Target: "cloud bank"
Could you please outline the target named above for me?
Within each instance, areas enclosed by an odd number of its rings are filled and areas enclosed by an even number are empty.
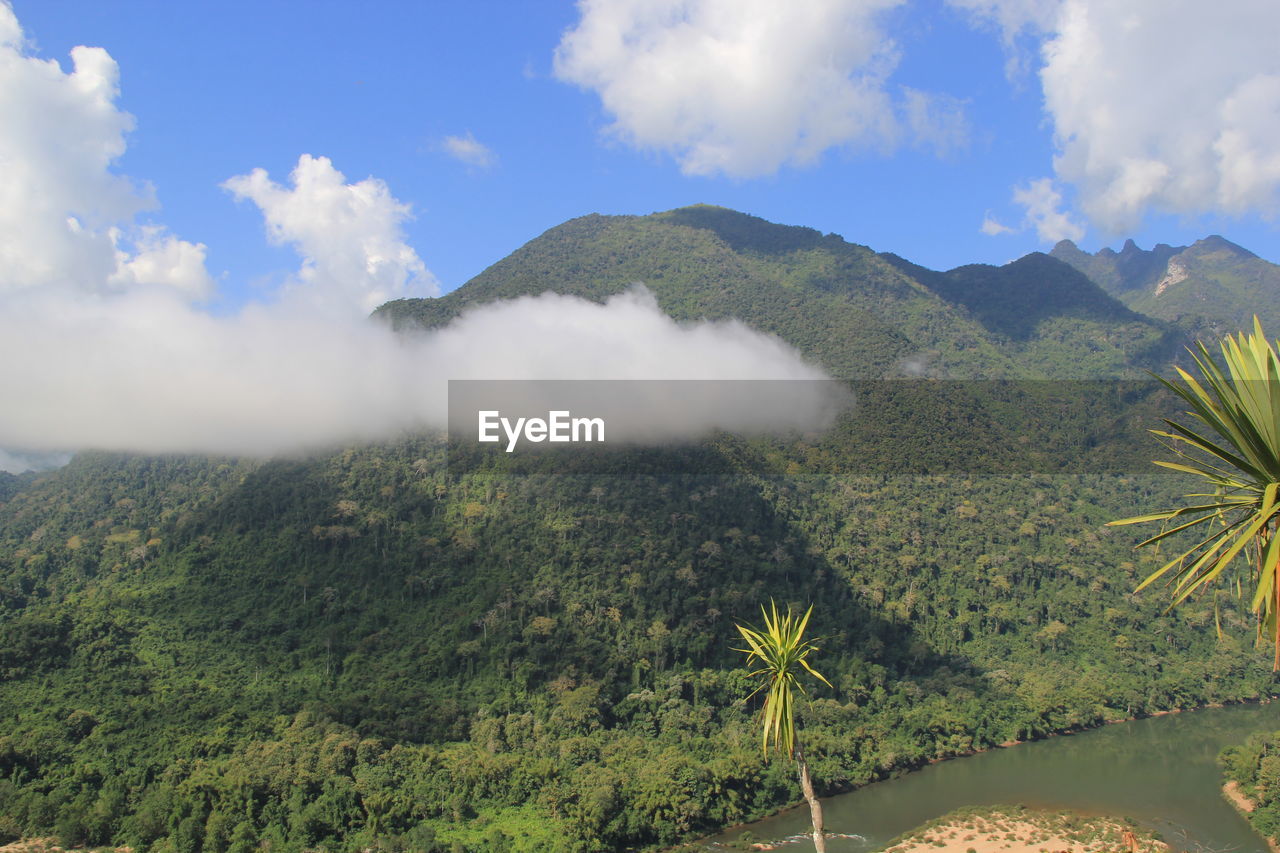
[[[552,294],[481,307],[434,333],[403,337],[367,318],[367,311],[393,297],[435,294],[439,285],[401,233],[409,209],[376,177],[350,183],[328,159],[303,154],[284,186],[259,168],[224,182],[229,194],[259,207],[270,242],[292,247],[301,258],[298,271],[268,300],[229,316],[212,316],[199,303],[213,292],[203,245],[181,240],[138,215],[158,208],[151,189],[113,171],[134,120],[116,107],[118,68],[105,50],[79,47],[72,51],[73,70],[29,56],[13,10],[0,4],[0,156],[0,471],[39,467],[67,451],[85,449],[270,455],[394,437],[405,431],[444,425],[448,378],[524,379],[822,378],[788,346],[736,323],[675,324],[642,288],[599,304]]]
[[[166,292],[127,293],[108,300],[68,300],[56,293],[30,293],[4,300],[0,330],[0,398],[14,402],[0,417],[0,447],[27,452],[91,448],[148,452],[196,452],[265,455],[392,438],[408,430],[445,426],[447,379],[824,379],[784,343],[734,322],[679,325],[663,314],[647,291],[639,288],[600,304],[555,293],[493,304],[471,311],[439,332],[405,337],[364,319],[254,305],[234,317],[210,317]],[[15,370],[10,366],[23,363],[39,369]],[[753,419],[744,415],[737,426],[748,427]],[[671,430],[682,428],[676,411]]]

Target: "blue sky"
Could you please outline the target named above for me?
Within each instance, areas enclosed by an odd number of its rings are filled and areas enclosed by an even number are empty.
[[[724,205],[785,223],[807,225],[939,269],[970,262],[1001,263],[1052,243],[1022,226],[1023,210],[1013,199],[1015,188],[1054,174],[1055,130],[1038,74],[1046,34],[1023,29],[1012,51],[1003,41],[998,17],[939,2],[886,3],[871,18],[877,40],[892,45],[897,61],[882,86],[892,99],[905,87],[955,100],[963,130],[941,153],[905,137],[894,144],[832,144],[807,165],[781,164],[760,174],[685,174],[673,151],[642,148],[608,132],[614,118],[597,91],[557,78],[552,57],[565,32],[580,24],[585,10],[567,2],[372,3],[314,2],[128,3],[14,0],[13,7],[31,44],[30,54],[68,66],[74,45],[102,46],[119,65],[119,106],[137,121],[113,170],[152,185],[160,206],[138,218],[164,224],[176,236],[208,246],[206,263],[224,309],[283,280],[298,264],[293,248],[267,245],[258,209],[220,187],[227,179],[261,167],[282,184],[302,153],[325,157],[352,182],[376,176],[414,215],[402,225],[406,241],[447,292],[550,226],[586,213],[642,214],[697,202]],[[1134,227],[1115,232],[1077,212],[1078,184],[1057,180],[1065,208],[1084,229],[1081,245],[1092,250],[1133,235],[1144,248],[1157,241],[1183,243],[1218,232],[1272,260],[1280,259],[1277,230],[1264,204],[1231,213],[1202,203],[1168,214],[1149,208]],[[490,166],[469,165],[449,155],[442,140],[468,135],[492,153]],[[979,231],[987,215],[1020,233],[984,234]],[[1007,73],[1018,52],[1024,68]]]
[[[549,228],[586,213],[645,214],[695,203],[719,204],[786,224],[805,225],[938,269],[974,262],[1003,263],[1069,236],[1091,251],[1133,236],[1143,247],[1221,234],[1271,260],[1280,260],[1275,214],[1280,192],[1280,5],[1273,0],[598,0],[559,2],[115,2],[101,0],[0,0],[0,471],[20,470],[81,449],[272,454],[389,437],[441,421],[444,380],[471,378],[812,378],[816,369],[783,344],[730,323],[675,327],[642,292],[603,306],[555,296],[487,308],[423,340],[406,341],[366,318],[388,298],[446,293]]]

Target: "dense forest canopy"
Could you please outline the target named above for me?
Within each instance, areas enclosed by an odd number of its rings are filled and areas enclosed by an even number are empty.
[[[258,850],[596,850],[660,848],[770,811],[797,798],[792,765],[763,757],[733,623],[754,621],[763,601],[812,605],[825,686],[800,711],[806,752],[818,791],[829,794],[946,756],[1175,707],[1258,698],[1274,690],[1267,653],[1255,650],[1247,602],[1226,591],[1167,613],[1165,596],[1132,594],[1160,556],[1132,549],[1141,533],[1104,525],[1177,493],[1179,483],[1149,467],[1143,426],[1165,409],[1142,389],[1108,382],[1093,397],[1061,379],[1138,378],[1186,337],[1177,326],[1136,314],[1068,265],[1040,255],[1009,266],[931,273],[842,240],[709,207],[643,217],[586,217],[555,228],[446,298],[386,305],[379,314],[405,330],[444,323],[471,304],[553,288],[598,299],[642,279],[675,318],[735,316],[782,337],[841,378],[901,377],[909,359],[927,376],[1037,380],[1041,383],[896,386],[929,402],[927,412],[878,433],[852,416],[823,437],[748,440],[720,434],[691,447],[628,451],[611,465],[576,471],[570,457],[514,465],[449,466],[443,439],[428,434],[306,458],[263,460],[83,453],[57,472],[0,479],[0,762],[0,834],[55,833],[65,841],[204,853]],[[1056,292],[1033,321],[1001,296],[1021,287]],[[965,413],[985,412],[992,423],[960,430],[939,402],[939,389]],[[1081,464],[1070,454],[1107,444],[1109,465]],[[1003,454],[1020,440],[1046,451]],[[1065,397],[1086,405],[1040,408]]]

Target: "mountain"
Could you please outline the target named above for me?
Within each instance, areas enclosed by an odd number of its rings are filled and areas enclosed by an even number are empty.
[[[762,331],[777,334],[841,379],[929,374],[942,377],[1073,378],[1133,375],[1166,362],[1182,340],[1178,333],[1125,307],[1068,265],[1038,254],[999,268],[975,264],[940,274],[810,228],[778,225],[732,210],[702,205],[645,216],[585,216],[552,228],[448,295],[434,299],[393,301],[375,313],[398,328],[439,326],[475,304],[550,291],[600,301],[641,281],[653,292],[661,308],[677,320],[737,318]]]
[[[527,465],[452,466],[443,440],[427,434],[310,457],[266,460],[83,453],[61,470],[0,479],[0,837],[55,834],[67,842],[201,853],[321,850],[435,851],[656,850],[776,810],[798,797],[790,765],[761,756],[752,690],[733,624],[758,621],[762,603],[814,605],[815,665],[829,680],[801,710],[806,752],[819,791],[829,794],[949,756],[1170,708],[1262,697],[1275,691],[1268,653],[1255,649],[1248,605],[1229,595],[1167,611],[1164,596],[1132,593],[1160,556],[1132,548],[1145,532],[1104,526],[1183,489],[1153,467],[1145,427],[1158,423],[1159,403],[1131,382],[866,382],[922,363],[934,376],[1129,376],[1177,337],[1165,324],[1138,316],[1070,266],[1045,255],[937,273],[809,229],[781,226],[722,209],[697,207],[644,217],[582,217],[550,230],[447,297],[385,305],[377,316],[406,330],[439,325],[483,301],[554,290],[598,300],[642,280],[675,318],[737,317],[779,335],[860,389],[863,413],[823,436],[750,440],[723,434],[692,446],[621,451],[606,467],[580,471],[570,451]],[[1108,442],[1133,451],[1111,469],[1087,461]]]
[[[1194,336],[1209,339],[1252,327],[1252,316],[1259,315],[1265,329],[1280,328],[1280,267],[1219,236],[1209,236],[1186,248],[1160,244],[1145,252],[1131,240],[1126,241],[1120,253],[1107,248],[1090,255],[1065,239],[1054,247],[1050,255],[1075,267],[1131,308],[1148,316],[1174,322]]]

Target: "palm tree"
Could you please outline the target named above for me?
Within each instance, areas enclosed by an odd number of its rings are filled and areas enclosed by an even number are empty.
[[[1280,671],[1280,583],[1276,582],[1280,566],[1280,413],[1280,359],[1255,316],[1253,334],[1225,338],[1221,344],[1224,371],[1201,342],[1191,354],[1202,377],[1201,381],[1177,367],[1181,382],[1159,380],[1192,408],[1188,413],[1198,422],[1187,426],[1165,419],[1169,430],[1151,430],[1178,461],[1156,461],[1157,465],[1197,476],[1208,486],[1205,492],[1187,495],[1187,505],[1109,523],[1115,525],[1162,521],[1165,529],[1138,545],[1150,545],[1185,531],[1196,529],[1195,543],[1145,578],[1138,591],[1167,575],[1174,591],[1171,608],[1215,583],[1232,564],[1245,564],[1254,581],[1252,608],[1257,615],[1259,635],[1275,638],[1274,670]]]
[[[803,635],[812,611],[812,605],[802,617],[797,617],[789,606],[785,616],[780,616],[776,604],[771,599],[770,612],[761,607],[765,628],[759,631],[740,625],[736,626],[749,648],[735,650],[746,654],[751,676],[760,678],[761,683],[750,696],[765,690],[765,699],[762,711],[762,749],[767,756],[771,748],[795,761],[802,792],[810,807],[815,848],[820,853],[825,853],[825,841],[821,806],[815,794],[802,748],[797,739],[794,711],[795,693],[807,695],[799,677],[806,672],[829,687],[830,683],[809,664],[807,657],[818,650],[814,642],[805,640]]]

